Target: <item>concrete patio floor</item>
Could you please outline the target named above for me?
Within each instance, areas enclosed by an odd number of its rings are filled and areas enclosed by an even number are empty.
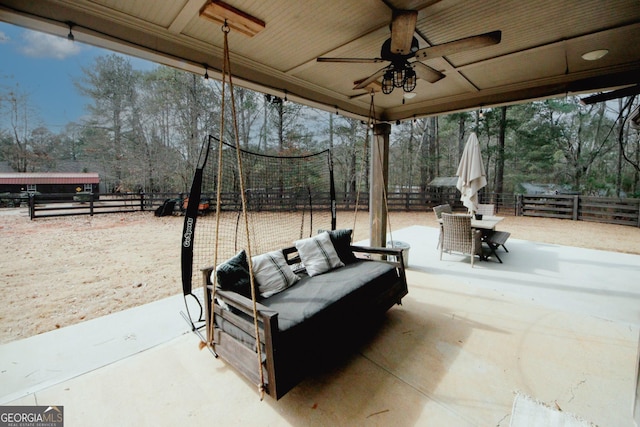
[[[407,298],[389,311],[378,333],[368,343],[336,365],[317,371],[277,402],[267,396],[260,402],[256,388],[208,351],[199,349],[199,339],[189,332],[178,311],[183,310],[182,296],[176,297],[0,346],[0,405],[64,405],[66,426],[157,425],[285,425],[509,426],[515,392],[520,391],[551,406],[558,407],[601,426],[634,426],[633,408],[636,397],[640,318],[640,256],[568,247],[511,239],[506,243],[510,253],[499,252],[504,262],[477,262],[472,270],[468,257],[444,254],[440,262],[435,228],[416,226],[393,232],[393,239],[410,243]]]

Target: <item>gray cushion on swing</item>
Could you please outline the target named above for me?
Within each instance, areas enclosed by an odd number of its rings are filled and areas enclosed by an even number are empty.
[[[351,298],[364,298],[378,294],[389,283],[396,279],[395,267],[387,263],[375,261],[358,261],[324,274],[312,277],[303,276],[300,281],[282,292],[262,300],[260,303],[278,312],[279,331],[285,331],[312,318],[335,303],[349,304]]]

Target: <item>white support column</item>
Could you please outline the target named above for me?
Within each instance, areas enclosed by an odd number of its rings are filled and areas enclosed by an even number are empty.
[[[391,125],[387,123],[383,123],[374,125],[374,136],[371,149],[370,184],[370,204],[369,208],[370,216],[370,245],[376,247],[386,247],[387,221],[387,214],[384,195],[387,189],[388,179],[389,137],[391,129]]]

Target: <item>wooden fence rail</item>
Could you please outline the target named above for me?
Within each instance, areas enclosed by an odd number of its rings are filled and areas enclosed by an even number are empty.
[[[625,199],[590,197],[575,195],[532,195],[490,194],[480,193],[480,203],[494,203],[498,214],[510,214],[521,216],[542,217],[599,222],[640,227],[640,199]],[[176,200],[175,212],[181,212],[187,193],[130,193],[99,195],[81,193],[72,198],[67,194],[46,194],[30,196],[28,200],[30,219],[56,216],[79,215],[89,215],[144,211],[152,211],[163,204],[166,199]],[[387,196],[387,204],[390,211],[430,211],[433,206],[449,202],[456,210],[465,210],[459,199],[459,193],[450,189],[439,189],[421,193],[409,192],[390,192]],[[308,208],[308,195],[292,195],[274,191],[248,194],[248,207],[253,210],[273,211]],[[355,193],[338,192],[336,196],[336,209],[344,211],[355,210],[357,198],[359,210],[368,210],[369,197],[367,193],[361,193],[358,198]],[[225,193],[222,197],[222,210],[237,210],[241,208],[240,200],[237,194]],[[331,200],[325,195],[312,197],[315,209],[330,209]],[[209,211],[215,210],[215,194],[202,196],[210,200]]]
[[[588,221],[624,225],[640,227],[640,199],[625,199],[593,197],[574,195],[519,195],[517,202],[517,215]]]
[[[63,216],[108,214],[147,211],[153,210],[160,205],[167,198],[179,197],[177,193],[146,194],[142,193],[118,193],[102,195],[90,193],[81,193],[71,196],[67,194],[38,194],[29,196],[28,203],[30,219]]]

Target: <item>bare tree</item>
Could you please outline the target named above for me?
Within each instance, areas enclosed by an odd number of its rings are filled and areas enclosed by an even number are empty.
[[[29,95],[23,91],[17,86],[10,89],[0,95],[0,110],[2,114],[7,120],[9,129],[6,140],[8,143],[2,147],[2,155],[13,169],[18,172],[25,172],[29,171],[35,158],[30,138],[37,122],[36,116],[30,103]]]
[[[619,198],[622,187],[622,158],[634,169],[632,191],[638,193],[638,186],[640,178],[640,132],[635,132],[635,138],[631,138],[630,126],[627,126],[626,120],[619,120],[623,117],[628,117],[634,107],[636,95],[624,99],[619,99],[619,117],[618,138],[617,136],[619,150],[618,161],[618,169],[616,181],[616,192]]]
[[[131,112],[131,100],[134,90],[136,76],[128,59],[116,54],[112,54],[105,56],[97,57],[92,67],[83,68],[84,76],[76,82],[76,86],[80,93],[93,99],[93,105],[89,105],[89,110],[97,123],[109,129],[113,146],[113,160],[112,167],[116,181],[122,181],[123,175],[123,162],[126,152],[123,145],[123,133],[125,129],[126,116]]]
[[[502,200],[496,199],[496,195],[500,198],[504,190],[504,179],[505,145],[505,139],[507,124],[507,105],[500,108],[499,130],[497,147],[496,166],[494,190],[492,203],[500,205],[501,201]]]

